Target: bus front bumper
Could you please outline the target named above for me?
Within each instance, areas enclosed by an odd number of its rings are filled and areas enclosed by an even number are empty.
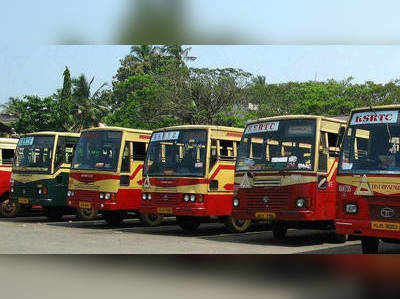
[[[344,234],[358,236],[364,236],[381,238],[394,239],[400,239],[400,222],[395,222],[376,220],[377,221],[365,220],[343,219],[335,219],[335,227],[336,231],[340,234]]]

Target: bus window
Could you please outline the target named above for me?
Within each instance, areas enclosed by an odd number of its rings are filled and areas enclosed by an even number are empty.
[[[334,133],[327,133],[328,135],[329,157],[338,157],[339,153],[338,134]]]
[[[235,160],[234,151],[234,145],[233,141],[225,140],[219,140],[219,156],[220,160],[230,161],[234,161]]]
[[[217,141],[214,139],[211,140],[211,145],[210,162],[210,172],[215,165],[218,159],[217,150]]]
[[[55,168],[59,167],[63,164],[70,164],[72,161],[74,148],[77,141],[77,138],[73,137],[59,137],[58,139],[56,152],[55,161]]]
[[[327,147],[327,133],[323,132],[322,131],[320,137],[319,156],[318,171],[323,172],[327,172],[327,168],[328,156],[329,151]]]
[[[133,154],[132,152],[133,160],[136,161],[144,161],[146,156],[146,143],[144,142],[133,142]]]
[[[2,149],[1,153],[2,155],[2,164],[8,165],[13,163],[14,154],[14,150],[10,149]]]
[[[129,173],[130,171],[130,142],[126,141],[125,144],[125,146],[123,152],[121,167],[121,172],[125,172]]]

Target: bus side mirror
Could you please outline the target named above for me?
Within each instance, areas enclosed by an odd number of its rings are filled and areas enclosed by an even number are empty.
[[[128,175],[121,175],[120,178],[120,185],[123,186],[129,186],[130,184],[130,176]]]
[[[343,126],[341,127],[340,127],[338,135],[336,147],[340,147],[342,143],[345,133],[346,128]]]
[[[210,188],[210,190],[218,190],[219,185],[218,184],[218,180],[211,180],[209,184]]]

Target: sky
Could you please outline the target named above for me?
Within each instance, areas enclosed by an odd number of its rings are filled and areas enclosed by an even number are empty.
[[[243,69],[257,75],[264,75],[268,83],[274,83],[292,81],[324,80],[331,79],[342,80],[350,76],[354,77],[354,82],[362,83],[370,80],[383,83],[400,78],[400,46],[270,46],[256,45],[252,46],[236,45],[231,46],[217,45],[204,46],[200,45],[194,45],[190,54],[199,58],[189,66],[216,68],[231,67]],[[66,65],[70,68],[72,76],[77,76],[82,73],[90,78],[95,77],[95,87],[105,82],[110,85],[119,65],[119,60],[129,53],[130,46],[121,46],[111,45],[107,46],[89,45],[78,46],[62,45],[0,45],[0,103],[4,103],[10,97],[20,97],[27,94],[31,95],[48,96],[62,86],[62,74]]]
[[[95,79],[95,87],[104,82],[110,83],[119,65],[119,60],[129,52],[129,46],[120,46],[124,44],[140,44],[137,39],[139,34],[141,38],[156,39],[149,44],[160,44],[160,37],[166,36],[180,44],[194,44],[191,55],[199,57],[191,66],[198,67],[230,67],[241,68],[255,74],[264,75],[269,83],[296,81],[335,79],[341,80],[349,76],[355,77],[354,82],[374,81],[383,83],[400,77],[400,21],[398,17],[400,2],[395,0],[337,0],[333,1],[305,0],[268,1],[262,0],[235,1],[229,0],[72,0],[65,2],[50,0],[20,0],[1,3],[0,13],[0,103],[4,103],[9,97],[18,97],[28,94],[48,96],[61,86],[63,69],[68,65],[74,77],[82,73]],[[150,24],[156,24],[156,31],[146,31]]]

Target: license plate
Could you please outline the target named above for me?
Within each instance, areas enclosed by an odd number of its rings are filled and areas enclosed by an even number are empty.
[[[29,204],[29,199],[27,198],[18,198],[18,203],[23,204]]]
[[[91,209],[91,203],[89,202],[79,202],[79,208],[86,209]]]
[[[274,220],[276,218],[276,214],[274,213],[261,212],[257,212],[256,214],[255,212],[255,218],[259,220]]]
[[[157,209],[157,213],[162,214],[171,214],[173,213],[173,209],[170,207],[160,207]]]
[[[379,222],[372,222],[371,224],[371,228],[377,230],[398,231],[400,231],[400,223]]]

